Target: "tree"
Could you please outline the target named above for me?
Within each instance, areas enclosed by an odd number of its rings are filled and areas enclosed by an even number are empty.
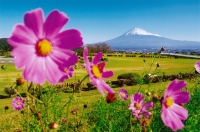
[[[104,43],[97,43],[95,44],[88,44],[87,46],[90,53],[98,53],[99,52],[108,53],[112,52],[111,48],[108,44]]]
[[[0,41],[0,53],[3,55],[7,54],[6,53],[11,51],[12,49],[12,47],[7,43],[7,39],[5,38],[1,38]]]
[[[81,48],[75,49],[76,54],[79,56],[83,56],[83,53],[84,47],[79,47]]]

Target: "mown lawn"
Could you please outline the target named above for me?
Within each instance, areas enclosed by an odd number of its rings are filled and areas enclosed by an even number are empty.
[[[179,58],[181,59],[167,58],[156,58],[153,63],[152,64],[153,59],[154,58],[141,58],[137,56],[138,57],[109,57],[105,56],[104,57],[109,59],[107,60],[105,70],[111,70],[114,72],[114,76],[106,80],[116,80],[118,75],[125,73],[132,72],[139,73],[141,76],[144,72],[148,72],[150,68],[151,64],[153,65],[152,66],[150,71],[151,75],[156,70],[156,74],[163,74],[163,72],[166,74],[177,74],[181,72],[183,73],[190,72],[194,70],[194,65],[197,60],[198,59],[187,59]],[[23,70],[16,70],[14,64],[10,64],[6,65],[6,71],[1,70],[0,75],[0,79],[1,83],[0,84],[1,88],[0,89],[0,93],[2,93],[2,90],[5,85],[9,84],[9,80],[11,82],[15,81],[16,78],[22,76],[21,71]],[[81,79],[87,74],[84,68],[80,68],[80,64],[78,64],[78,68],[76,69],[75,70],[74,76],[70,79],[65,82],[71,82],[79,80],[77,79]],[[156,69],[156,66],[157,62],[158,63],[162,66],[160,67]],[[144,60],[146,61],[144,64]]]

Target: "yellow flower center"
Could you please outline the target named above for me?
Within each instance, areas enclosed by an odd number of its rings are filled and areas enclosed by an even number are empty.
[[[36,51],[39,55],[44,56],[48,55],[52,50],[52,46],[50,42],[48,40],[44,39],[40,41],[39,41],[36,46]]]
[[[174,102],[172,98],[171,97],[167,97],[166,100],[166,107],[168,108],[172,106]]]
[[[125,95],[124,93],[120,93],[120,95],[123,99]]]
[[[15,104],[20,105],[22,103],[19,101]]]
[[[96,78],[100,78],[101,76],[101,72],[98,66],[97,65],[93,65],[95,66],[92,66],[92,72]]]
[[[138,103],[137,103],[133,106],[138,110],[140,108],[140,104]]]

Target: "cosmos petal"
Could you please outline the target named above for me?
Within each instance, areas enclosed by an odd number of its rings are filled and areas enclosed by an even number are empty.
[[[154,107],[153,106],[153,102],[148,102],[144,104],[143,108],[146,109]]]
[[[197,61],[194,66],[197,72],[200,73],[200,61]]]
[[[178,92],[188,84],[183,80],[179,81],[176,79],[175,80],[171,82],[165,91],[164,97],[166,98],[167,96],[171,96],[177,92]]]
[[[46,38],[49,40],[50,40],[56,36],[64,25],[67,23],[68,19],[68,17],[62,12],[57,11],[59,10],[55,10],[51,12],[48,16],[45,22],[44,21],[44,25],[43,25]]]
[[[102,78],[109,78],[113,76],[114,75],[112,71],[107,71],[102,73]]]
[[[25,68],[23,72],[23,76],[25,80],[31,80],[31,82],[40,84],[41,86],[45,81],[46,80],[45,75],[46,70],[45,68],[44,59],[42,58],[37,58],[37,60],[35,56],[35,60],[33,57],[29,62],[30,63],[27,63]]]
[[[46,77],[48,81],[52,84],[56,84],[60,79],[63,75],[63,70],[61,71],[62,70],[58,70],[59,65],[49,57],[48,56],[45,60],[45,64],[47,65],[45,65],[47,72],[44,73],[46,73]]]
[[[14,58],[14,62],[17,69],[21,69],[22,68],[27,64],[29,64],[29,61],[33,60],[31,59],[35,57],[35,53],[34,55],[35,50],[34,50],[33,46],[29,46],[25,45],[27,46],[20,46],[13,48],[12,52],[11,53]]]
[[[86,47],[84,47],[83,56],[84,62],[88,64],[89,63],[88,56],[88,48]]]
[[[93,83],[97,88],[102,95],[103,96],[105,96],[104,91],[104,87],[103,89],[102,82],[101,81],[94,78],[91,79],[91,80]]]
[[[186,120],[188,117],[188,111],[184,108],[181,106],[177,104],[175,104],[171,107],[171,111],[175,113],[173,114],[176,114],[179,119],[182,120]]]
[[[175,103],[179,104],[186,103],[190,100],[190,93],[188,92],[180,92],[176,93],[171,96],[175,102]]]
[[[69,50],[63,50],[59,48],[54,48],[54,52],[53,50],[52,52],[49,56],[57,63],[58,63],[60,67],[62,64],[62,68],[70,67],[70,66],[74,65],[78,62],[78,58],[75,54],[75,53]]]
[[[172,110],[167,108],[163,106],[162,108],[161,115],[162,120],[165,125],[169,127],[174,131],[181,129],[185,126],[184,125],[180,119],[178,117]]]
[[[33,30],[28,29],[26,26],[22,25],[18,24],[20,25],[16,25],[14,28],[14,32],[13,30],[12,35],[11,37],[7,39],[8,44],[12,46],[12,47],[16,47],[20,45],[35,45],[37,41],[37,37],[35,35],[32,31]]]
[[[56,36],[55,37],[52,41],[51,39],[52,44],[54,44],[54,46],[58,46],[59,48],[68,49],[75,49],[80,47],[84,44],[83,43],[80,31],[79,31],[75,29],[69,29],[71,30],[66,30],[60,33]]]
[[[98,52],[94,57],[92,61],[92,62],[95,66],[101,59],[103,54],[102,52]]]
[[[25,14],[24,19],[25,26],[32,30],[39,40],[40,39],[44,38],[43,29],[43,25],[44,17],[43,12],[41,8],[37,8],[39,9],[36,9],[32,11]]]
[[[114,94],[115,92],[114,91],[105,81],[101,80],[101,83],[103,88],[107,93]]]
[[[142,98],[142,93],[137,92],[134,96],[134,101],[138,103],[139,103]]]

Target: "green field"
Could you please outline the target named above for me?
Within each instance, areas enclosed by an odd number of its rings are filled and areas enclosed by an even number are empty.
[[[199,59],[187,59],[179,58],[181,59],[167,58],[156,58],[153,63],[153,65],[152,62],[153,58],[149,58],[131,57],[108,57],[104,56],[109,59],[107,60],[105,70],[111,70],[114,72],[114,76],[109,79],[112,80],[116,80],[118,75],[125,73],[132,72],[139,73],[141,76],[144,72],[148,72],[151,65],[152,64],[152,66],[150,71],[151,75],[155,71],[157,62],[158,63],[162,65],[157,70],[158,74],[162,74],[163,72],[166,74],[177,74],[181,72],[183,73],[190,72],[194,70],[194,66],[195,62]],[[0,74],[0,81],[2,81],[0,85],[2,86],[6,84],[4,83],[8,81],[13,81],[16,77],[21,76],[21,70],[16,70],[14,64],[8,64],[7,67],[7,77],[5,71],[1,71]],[[87,74],[85,70],[85,69],[79,67],[80,65],[79,63],[77,69],[75,69],[75,73],[73,77],[69,81],[68,79],[69,82],[76,81],[79,79],[82,79],[83,76]],[[143,59],[147,61],[144,63]],[[8,80],[7,78],[8,75]]]
[[[128,57],[109,57],[103,56],[109,59],[107,60],[105,70],[111,70],[114,72],[114,76],[109,79],[106,79],[106,81],[111,80],[117,80],[117,76],[123,73],[135,72],[141,75],[141,76],[148,73],[153,74],[159,75],[166,74],[174,74],[190,72],[194,72],[194,65],[197,59],[185,59],[181,58],[177,59],[171,58],[156,58],[154,61],[153,58]],[[125,103],[117,101],[111,105],[106,104],[100,93],[96,90],[92,90],[88,91],[81,91],[81,93],[75,93],[74,95],[69,109],[79,108],[80,113],[91,113],[96,110],[100,108],[102,109],[100,114],[102,118],[101,121],[105,123],[107,119],[104,120],[103,114],[110,114],[105,110],[112,111],[111,109],[118,107],[120,107],[115,105],[123,105],[128,106],[130,102],[129,100]],[[12,98],[5,99],[0,99],[1,102],[0,107],[0,114],[2,118],[0,120],[0,132],[6,132],[13,131],[17,129],[21,129],[19,120],[20,121],[23,121],[22,115],[17,111],[13,111],[11,104]],[[11,86],[15,82],[16,78],[22,76],[22,70],[16,70],[14,64],[6,64],[6,70],[1,70],[0,75],[0,95],[6,95],[4,91],[4,86]],[[170,82],[169,80],[165,82],[131,86],[122,86],[128,91],[129,95],[133,94],[139,90],[143,93],[149,89],[150,92],[155,92],[163,95],[163,92]],[[87,121],[88,116],[86,117],[82,114],[78,114],[76,118],[71,114],[68,119],[70,120],[69,124],[74,121],[71,120],[80,120],[84,122],[81,126],[77,126],[72,123],[71,125],[77,127],[72,127],[69,131],[84,131],[82,132],[91,131],[104,131],[97,122],[92,124]],[[65,82],[77,82],[77,80],[81,80],[87,74],[85,69],[79,67],[82,64],[78,64],[78,67],[75,71],[74,76]],[[57,96],[63,99],[59,102],[59,106],[67,102],[72,94],[68,93],[59,92]],[[171,131],[162,125],[164,124],[160,124],[156,128],[156,123],[152,123],[152,126],[147,130],[162,131],[162,129],[157,129],[160,125],[166,130],[170,132]],[[190,80],[186,80],[188,84],[187,90],[191,90],[196,86],[196,82]],[[113,126],[106,125],[105,132],[109,129],[114,128],[110,131],[116,131]],[[21,87],[22,92],[22,89],[26,89],[29,84],[28,82]],[[84,111],[83,106],[84,104],[88,104],[87,112]],[[126,120],[120,117],[112,117],[115,118],[120,118],[119,120],[123,122]],[[120,88],[114,88],[114,90],[117,94]],[[10,109],[6,111],[4,109],[5,106],[9,106]],[[156,68],[157,63],[161,64],[161,67]],[[125,115],[132,113],[128,109]],[[84,81],[84,84],[89,81],[88,79]],[[136,129],[132,131],[140,131],[140,129]],[[188,130],[190,126],[182,131]],[[193,113],[190,111],[193,115],[196,111],[193,110]],[[161,121],[159,117],[155,119],[159,118],[159,123]],[[96,125],[97,129],[92,125]],[[133,125],[134,127],[138,127],[137,125]],[[119,112],[118,110],[113,112]],[[198,124],[199,119],[196,123]],[[196,131],[196,126],[194,131]],[[17,118],[19,121],[16,121]],[[126,127],[126,124],[123,125]],[[119,130],[122,131],[122,129]]]

